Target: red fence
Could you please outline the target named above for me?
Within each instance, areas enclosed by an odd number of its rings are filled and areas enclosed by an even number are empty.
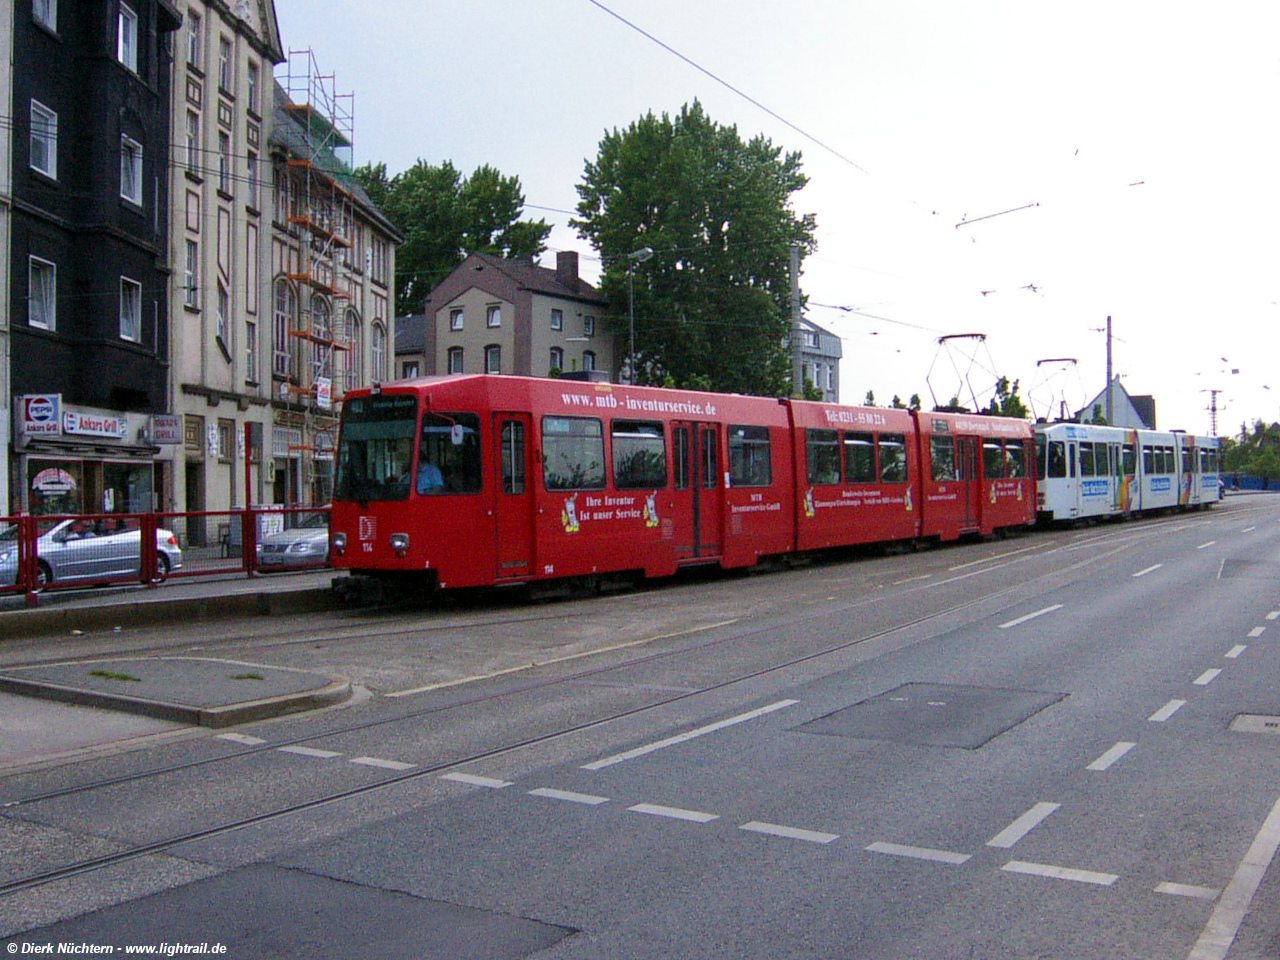
[[[177,513],[60,515],[0,518],[0,594],[25,593],[30,604],[42,590],[131,582],[157,585],[171,578],[222,574],[253,576],[259,573],[325,567],[329,561],[328,508],[266,507],[246,510]]]

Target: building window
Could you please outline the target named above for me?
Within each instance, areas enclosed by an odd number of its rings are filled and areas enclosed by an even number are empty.
[[[348,357],[348,390],[363,385],[363,333],[362,324],[358,315],[354,310],[348,310],[348,330],[347,334],[349,346]]]
[[[497,328],[501,326],[501,305],[489,305],[486,309],[486,317],[487,327],[492,328]]]
[[[311,297],[311,321],[313,377],[332,379],[332,328],[330,307],[324,298],[317,294]]]
[[[34,257],[29,258],[28,324],[36,328],[51,331],[56,329],[56,264]]]
[[[246,319],[245,330],[246,341],[245,346],[245,380],[250,383],[256,383],[258,379],[258,344],[257,323]]]
[[[188,27],[187,32],[187,63],[197,68],[202,68],[202,20],[200,15],[188,9],[187,14]]]
[[[273,204],[273,221],[283,227],[288,224],[290,197],[290,180],[286,167],[274,167],[273,172],[274,189],[272,194]]]
[[[501,374],[501,347],[498,345],[489,345],[485,347],[485,374]]]
[[[199,277],[200,273],[198,240],[186,239],[185,246],[184,289],[183,300],[185,306],[194,309],[199,309]]]
[[[374,380],[379,381],[385,378],[386,344],[386,332],[380,323],[375,322],[372,327],[371,346],[371,372]]]
[[[119,334],[122,339],[137,343],[141,343],[142,335],[141,314],[142,288],[141,284],[125,277],[120,277],[119,316]]]
[[[584,351],[582,355],[582,369],[585,371],[594,371],[596,368],[596,354],[592,351]]]
[[[276,282],[273,322],[273,373],[286,378],[290,372],[290,330],[293,317],[296,311],[295,295],[288,282],[282,279]]]
[[[553,346],[550,350],[550,370],[563,370],[564,366],[564,352],[563,348]]]
[[[186,118],[186,133],[185,137],[186,157],[186,170],[192,174],[198,176],[200,172],[200,117],[198,112],[188,110]]]
[[[247,67],[246,107],[250,112],[259,113],[260,81],[260,69],[258,63],[250,61]]]
[[[450,312],[450,329],[454,331],[459,331],[464,329],[464,309],[452,309]]]
[[[402,376],[407,379],[410,378],[415,378],[419,376],[420,365],[418,361],[407,361],[403,363],[402,372]]]
[[[41,25],[56,32],[57,26],[57,0],[33,0],[32,7],[32,15],[34,20]]]
[[[142,202],[142,188],[143,158],[142,145],[127,136],[122,136],[120,151],[120,194],[122,198],[140,206]]]
[[[219,52],[218,75],[220,89],[229,93],[233,91],[232,80],[232,43],[227,37],[219,37]]]
[[[371,279],[383,285],[387,284],[388,260],[388,245],[385,239],[374,237],[370,245],[370,267]]]
[[[231,194],[231,142],[230,135],[223,131],[219,131],[218,135],[219,155],[218,159],[219,169],[219,190],[225,194]]]
[[[554,331],[559,331],[563,330],[563,311],[560,309],[552,309],[551,314],[551,329]]]
[[[137,14],[123,2],[118,7],[118,61],[134,73],[138,73],[138,21]]]
[[[248,206],[255,210],[260,210],[260,193],[258,175],[259,163],[257,153],[250,151],[247,155],[247,178],[246,201]]]
[[[228,324],[230,309],[229,296],[225,287],[219,281],[217,293],[217,309],[215,323],[215,335],[217,343],[227,361],[231,363],[232,357]]]
[[[56,180],[57,174],[57,145],[58,117],[56,113],[37,101],[32,99],[30,107],[30,167]]]
[[[583,331],[585,336],[592,337],[595,335],[595,330],[596,318],[593,316],[585,316],[583,319]]]
[[[222,461],[231,461],[235,444],[235,420],[219,419],[217,427],[217,450],[218,458]]]
[[[464,372],[463,369],[464,351],[462,347],[453,347],[448,350],[447,360],[448,374],[460,374]]]

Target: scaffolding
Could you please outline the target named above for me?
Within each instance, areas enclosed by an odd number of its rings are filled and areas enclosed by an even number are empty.
[[[289,455],[301,459],[305,485],[312,487],[313,498],[323,498],[323,473],[318,464],[332,461],[336,420],[334,384],[337,355],[351,350],[347,313],[336,306],[351,299],[350,289],[343,283],[338,266],[352,246],[355,196],[349,186],[352,177],[353,93],[337,94],[334,75],[321,72],[311,49],[290,50],[283,85],[286,98],[283,109],[294,123],[287,140],[290,195],[287,221],[302,243],[293,270],[285,276],[311,295],[298,301],[297,326],[288,333],[298,345],[298,378],[287,387],[289,403],[301,405],[302,418],[288,417],[291,427],[301,432],[297,442],[289,444]]]

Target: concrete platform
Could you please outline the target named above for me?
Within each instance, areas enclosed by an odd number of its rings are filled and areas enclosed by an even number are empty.
[[[335,704],[351,698],[351,682],[300,670],[227,660],[185,657],[140,657],[68,662],[0,669],[0,691],[134,713],[157,719],[217,728]]]

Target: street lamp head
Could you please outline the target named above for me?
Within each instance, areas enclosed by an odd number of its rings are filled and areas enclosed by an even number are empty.
[[[647,261],[653,257],[654,253],[652,248],[645,246],[626,255],[627,259],[636,262],[642,263]]]

